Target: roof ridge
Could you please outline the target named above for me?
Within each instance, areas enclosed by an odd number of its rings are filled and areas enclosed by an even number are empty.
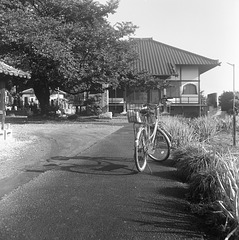
[[[136,40],[153,40],[153,37],[143,38],[132,37],[129,39]]]

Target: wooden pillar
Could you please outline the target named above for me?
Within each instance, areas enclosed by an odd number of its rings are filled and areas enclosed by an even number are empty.
[[[5,81],[0,79],[0,117],[2,125],[2,129],[4,129],[5,119],[6,112],[5,109]]]

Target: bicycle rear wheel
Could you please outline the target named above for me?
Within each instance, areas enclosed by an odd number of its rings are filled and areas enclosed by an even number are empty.
[[[145,169],[147,162],[147,156],[148,156],[146,148],[146,132],[144,128],[143,128],[141,129],[140,129],[136,136],[135,145],[135,151],[134,155],[136,167],[139,172],[145,171],[143,170]]]
[[[170,152],[171,144],[169,139],[167,135],[163,130],[158,128],[156,134],[154,142],[152,143],[153,145],[151,150],[149,153],[150,158],[151,158],[156,161],[163,161],[167,160],[170,154]]]

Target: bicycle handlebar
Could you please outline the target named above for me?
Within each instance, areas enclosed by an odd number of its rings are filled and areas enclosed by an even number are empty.
[[[142,109],[140,111],[141,114],[148,115],[146,114],[152,115],[156,115],[157,118],[159,115],[159,105],[155,104],[146,103],[148,104],[144,104]]]
[[[158,104],[147,103],[143,105],[143,107],[147,107],[151,109],[156,109],[160,107],[160,105]]]

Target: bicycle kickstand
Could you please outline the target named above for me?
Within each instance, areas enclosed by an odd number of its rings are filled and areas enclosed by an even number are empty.
[[[148,163],[147,164],[147,165],[149,169],[151,174],[152,174],[152,171]]]

